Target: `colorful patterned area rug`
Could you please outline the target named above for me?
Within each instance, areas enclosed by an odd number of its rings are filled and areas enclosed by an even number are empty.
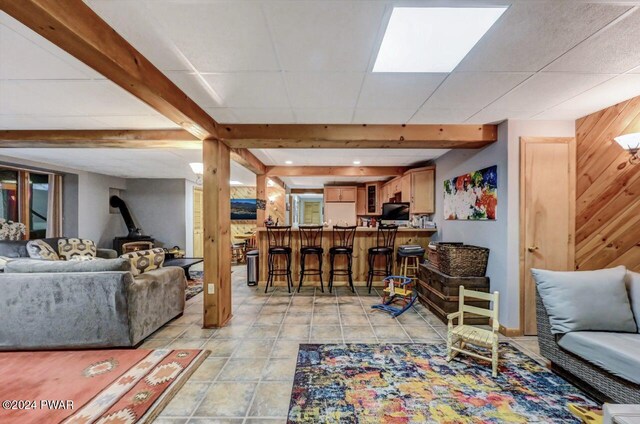
[[[190,277],[187,282],[186,293],[186,300],[190,299],[203,291],[203,271],[190,271]]]
[[[505,342],[500,347],[501,357],[500,373],[497,378],[491,378],[491,366],[460,355],[450,362],[446,362],[446,347],[442,344],[360,344],[332,345],[304,344],[300,348],[287,423],[347,423],[370,424],[427,423],[457,424],[514,423],[580,423],[566,410],[569,402],[591,407],[596,405],[584,393]]]
[[[123,349],[113,350],[18,352],[0,352],[0,398],[3,402],[0,412],[0,423],[7,424],[54,423],[82,424],[97,422],[115,424],[150,423],[160,412],[210,352],[201,350],[144,350]]]

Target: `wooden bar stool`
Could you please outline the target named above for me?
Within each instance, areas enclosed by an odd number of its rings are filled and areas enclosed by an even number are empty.
[[[291,272],[291,226],[266,226],[269,247],[268,250],[268,274],[265,292],[266,293],[270,284],[273,288],[273,279],[277,276],[286,276],[288,291],[291,292],[292,285]],[[276,262],[279,257],[284,257],[286,266],[283,268],[276,268]]]
[[[356,229],[356,226],[334,226],[332,232],[332,246],[329,250],[330,256],[330,268],[329,289],[330,293],[332,292],[334,276],[339,275],[344,276],[348,276],[348,281],[352,292],[355,292],[353,282],[352,266],[353,250],[353,246]],[[345,255],[347,260],[347,269],[336,269],[334,265],[336,255]]]
[[[305,274],[306,275],[318,275],[320,279],[321,291],[324,292],[322,273],[323,255],[324,251],[322,245],[323,226],[319,225],[317,226],[299,226],[300,250],[300,276],[298,290],[300,292]],[[306,259],[307,255],[316,255],[318,259],[318,269],[306,269]]]
[[[409,246],[400,246],[398,250],[398,257],[400,260],[400,271],[399,275],[407,277],[414,281],[418,278],[419,265],[425,254],[425,249],[417,245],[413,245]]]
[[[398,228],[398,225],[385,225],[381,224],[378,228],[375,247],[369,248],[368,253],[368,257],[369,267],[367,284],[369,294],[371,291],[374,276],[378,276],[387,277],[392,275],[393,258],[394,254],[395,240]],[[385,261],[385,267],[380,269],[375,269],[375,263],[376,257],[383,257]]]

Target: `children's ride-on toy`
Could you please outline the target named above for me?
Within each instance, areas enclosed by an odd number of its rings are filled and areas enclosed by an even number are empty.
[[[389,276],[384,279],[385,287],[381,304],[372,306],[372,309],[378,309],[390,313],[394,317],[399,316],[412,306],[417,298],[417,294],[412,285],[413,280],[411,278],[404,276]]]

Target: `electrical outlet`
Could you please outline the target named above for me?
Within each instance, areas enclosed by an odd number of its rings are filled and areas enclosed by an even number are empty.
[[[209,283],[208,286],[208,293],[210,294],[214,294],[215,292],[215,285],[213,283]]]

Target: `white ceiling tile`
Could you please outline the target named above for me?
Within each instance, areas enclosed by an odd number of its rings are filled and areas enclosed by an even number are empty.
[[[536,74],[490,105],[488,109],[497,110],[530,111],[540,112],[582,93],[615,76],[610,74],[587,74],[565,73],[551,73],[545,72]]]
[[[143,1],[117,0],[85,0],[92,9],[143,55],[157,67],[162,70],[189,71],[193,69],[167,35],[160,24],[152,16],[152,9]]]
[[[433,92],[448,74],[434,74],[424,73],[420,74],[412,73],[370,73],[366,75],[358,101],[358,108],[373,109],[409,109],[413,108],[414,112]]]
[[[158,114],[159,115],[115,115],[109,116],[105,115],[93,117],[99,124],[97,129],[151,129],[180,128],[180,126],[172,121]]]
[[[222,106],[236,108],[285,108],[289,107],[286,90],[283,82],[281,73],[275,72],[257,72],[255,73],[234,73],[204,74],[203,76],[210,85],[213,90],[221,97]]]
[[[590,3],[584,2],[551,0],[553,1],[525,1],[513,3],[498,21],[476,45],[456,69],[460,71],[538,71],[629,9],[629,6]]]
[[[295,119],[292,110],[288,108],[232,108],[233,113],[237,118],[237,123],[247,123],[262,124],[264,123],[279,124],[295,123]]]
[[[640,65],[640,48],[638,48],[638,40],[640,40],[640,8],[635,11],[573,49],[569,51],[546,68],[545,71],[583,72],[602,73],[622,73]]]
[[[378,109],[363,109],[357,108],[354,113],[353,124],[406,124],[416,111],[415,109],[386,109],[382,108]]]
[[[360,89],[362,84],[364,73],[344,72],[346,73],[303,73],[294,72],[292,73],[285,73],[285,78],[292,107],[297,108],[351,108],[355,107]]]
[[[353,109],[349,108],[326,108],[322,109],[318,108],[311,108],[307,109],[297,108],[293,110],[295,117],[295,122],[303,124],[320,124],[324,123],[329,124],[346,124],[351,123],[353,113]]]
[[[166,35],[196,70],[202,72],[259,71],[279,70],[266,22],[259,2],[226,1],[206,2],[190,2],[186,7],[183,1],[155,0],[147,3],[149,10],[159,22]]]
[[[482,72],[458,72],[450,75],[427,101],[423,107],[429,109],[474,109],[479,110],[506,93],[533,74],[529,73]]]
[[[595,111],[583,110],[564,110],[554,107],[538,114],[533,115],[526,118],[533,120],[576,120]]]
[[[90,78],[90,74],[82,71],[22,36],[5,26],[0,24],[0,58],[0,79],[85,79]]]
[[[463,123],[476,124],[484,124],[497,123],[509,119],[526,119],[531,117],[535,112],[523,111],[508,111],[496,109],[483,109],[469,118]]]
[[[409,121],[410,124],[449,124],[462,123],[478,111],[476,109],[468,109],[464,108],[458,109],[436,109],[423,107]]]
[[[4,115],[0,114],[0,127],[7,129],[31,129],[37,126],[37,120],[34,116],[14,115]]]
[[[633,97],[640,95],[640,74],[626,74],[618,76],[560,104],[553,109],[558,110],[581,111],[589,111],[586,114],[600,110]]]
[[[285,71],[359,71],[363,72],[367,69],[378,31],[380,28],[385,6],[382,2],[362,1],[331,1],[301,2],[279,1],[266,3],[264,7],[274,39],[281,65]]]
[[[238,117],[234,114],[232,109],[228,108],[205,108],[205,111],[215,120],[220,123],[239,123]]]
[[[175,83],[182,91],[202,108],[213,108],[220,107],[222,99],[220,97],[203,77],[196,73],[182,72],[165,72],[165,75]]]

